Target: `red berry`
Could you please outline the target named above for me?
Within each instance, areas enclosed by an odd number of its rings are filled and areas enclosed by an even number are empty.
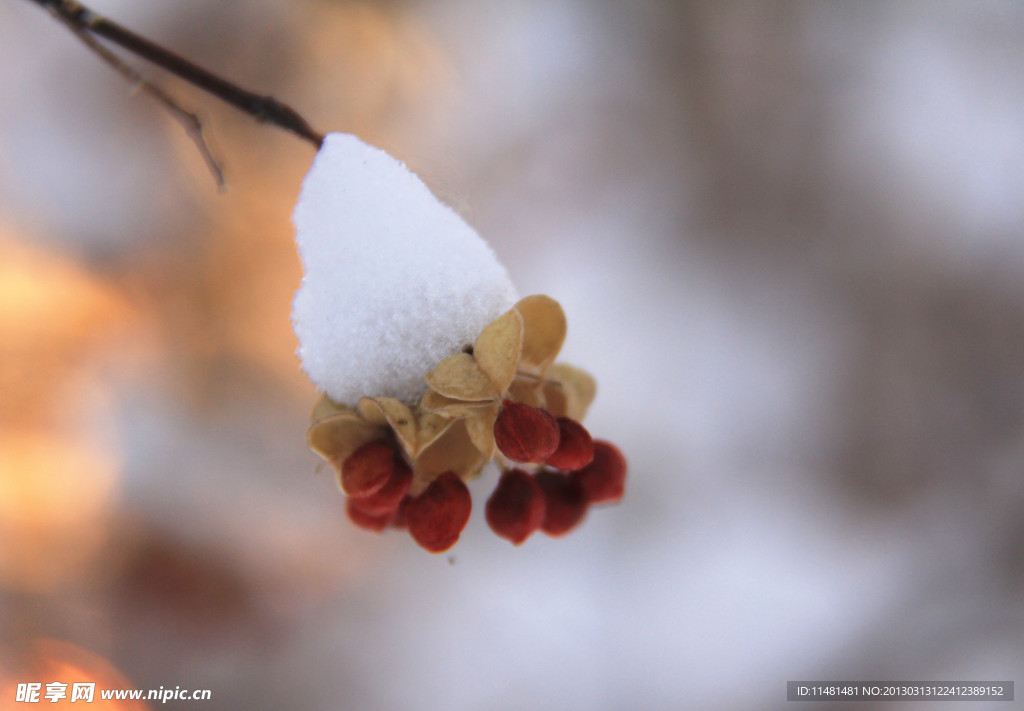
[[[557,421],[560,433],[560,441],[557,449],[546,461],[546,465],[564,470],[575,470],[584,467],[590,463],[594,456],[594,446],[590,433],[578,422],[566,417],[558,417]]]
[[[384,487],[393,474],[394,464],[394,450],[390,444],[384,441],[378,441],[363,445],[343,461],[340,480],[342,488],[349,496],[362,497],[369,496]]]
[[[579,483],[565,474],[548,470],[541,470],[536,476],[536,481],[544,493],[545,505],[545,516],[541,526],[544,532],[552,536],[561,536],[576,526],[586,514],[588,503],[584,490]]]
[[[355,505],[355,499],[350,497],[346,501],[346,512],[349,518],[355,525],[368,530],[379,532],[386,528],[391,522],[394,515],[393,511],[380,514],[376,514],[368,513],[362,510]]]
[[[411,535],[420,546],[432,553],[439,553],[448,549],[456,543],[470,516],[471,508],[471,498],[468,489],[462,480],[452,472],[445,472],[432,482],[419,496],[409,499],[403,506],[407,526]]]
[[[622,498],[627,470],[627,463],[620,450],[609,442],[597,439],[594,443],[594,454],[593,461],[585,467],[571,473],[571,477],[581,485],[590,503],[596,503],[616,501]]]
[[[539,528],[544,519],[545,511],[544,494],[532,475],[521,469],[514,469],[503,473],[496,488],[486,503],[485,511],[487,523],[495,533],[518,546]]]
[[[494,425],[494,436],[497,447],[508,459],[517,462],[542,463],[555,452],[559,444],[559,430],[558,423],[552,415],[544,410],[506,399]]]
[[[377,514],[392,513],[396,511],[412,483],[413,475],[411,468],[400,457],[395,456],[392,475],[381,489],[367,496],[350,499],[356,507],[368,514]]]

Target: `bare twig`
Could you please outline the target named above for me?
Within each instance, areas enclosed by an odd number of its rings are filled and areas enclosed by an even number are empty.
[[[135,87],[148,93],[160,102],[181,122],[199,150],[220,188],[226,188],[226,182],[224,172],[219,162],[213,153],[205,137],[202,124],[197,115],[185,109],[162,88],[150,82],[137,71],[123,62],[120,58],[98,42],[89,34],[63,17],[57,17],[90,49],[132,83]]]
[[[315,131],[301,115],[289,106],[269,96],[262,96],[245,90],[226,80],[221,78],[92,11],[74,0],[30,0],[41,6],[47,8],[121,73],[159,99],[189,126],[194,138],[198,132],[200,146],[206,145],[195,115],[183,110],[164,92],[143,78],[95,40],[92,35],[103,38],[176,75],[193,85],[219,98],[262,122],[271,123],[294,133],[319,148],[323,141],[323,134]],[[212,158],[207,147],[201,149],[208,161]]]

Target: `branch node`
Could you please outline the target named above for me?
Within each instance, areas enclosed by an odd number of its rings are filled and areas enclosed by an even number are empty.
[[[172,112],[185,126],[216,178],[219,186],[224,187],[224,174],[205,139],[201,122],[195,114],[182,108],[167,92],[151,82],[98,42],[94,36],[102,38],[176,75],[191,84],[217,97],[250,115],[259,123],[271,123],[292,132],[320,149],[324,139],[323,134],[315,131],[301,115],[289,106],[269,96],[262,96],[246,90],[192,63],[178,55],[111,21],[73,0],[31,0],[47,9],[88,47],[132,83],[132,92],[145,91],[153,96]]]

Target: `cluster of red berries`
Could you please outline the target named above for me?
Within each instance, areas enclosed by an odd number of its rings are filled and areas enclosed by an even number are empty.
[[[537,469],[532,473],[523,467],[505,469],[484,510],[490,529],[518,546],[538,529],[553,537],[565,534],[580,522],[591,504],[617,501],[622,497],[627,467],[623,455],[612,443],[593,439],[580,423],[567,417],[555,417],[546,410],[505,399],[493,427],[494,442],[505,459]],[[417,543],[428,551],[439,553],[454,545],[469,519],[472,505],[468,487],[455,472],[443,472],[416,496],[409,495],[414,473],[396,444],[384,439],[364,444],[342,462],[340,482],[348,497],[346,508],[349,518],[358,526],[378,532],[390,526],[407,529]]]
[[[622,497],[627,463],[617,448],[606,441],[595,441],[580,423],[597,390],[593,378],[578,368],[555,361],[566,336],[567,324],[562,307],[544,294],[525,297],[481,330],[474,343],[442,360],[424,378],[427,389],[415,404],[386,395],[365,396],[348,406],[323,395],[314,408],[307,436],[310,447],[332,465],[347,496],[349,518],[363,528],[379,531],[389,527],[406,528],[419,545],[431,552],[442,552],[456,543],[469,518],[472,505],[466,482],[478,476],[489,461],[496,460],[504,471],[486,506],[486,519],[494,532],[518,545],[538,529],[556,537],[577,526],[591,504],[616,501]]]

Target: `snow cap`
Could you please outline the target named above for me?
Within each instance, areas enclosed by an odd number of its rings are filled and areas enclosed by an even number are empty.
[[[348,134],[329,133],[304,182],[292,219],[305,275],[294,299],[292,321],[299,343],[298,355],[309,378],[333,400],[352,407],[361,396],[390,396],[413,404],[427,388],[423,377],[442,360],[472,343],[483,328],[513,305],[518,297],[505,268],[499,263],[490,247],[450,208],[438,201],[421,180],[396,159]]]

